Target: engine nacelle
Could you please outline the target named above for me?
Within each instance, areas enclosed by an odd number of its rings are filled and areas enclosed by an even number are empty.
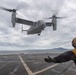
[[[57,29],[57,25],[55,24],[53,24],[53,30],[55,31]]]
[[[57,19],[55,18],[53,18],[52,22],[54,32],[57,28]]]
[[[12,12],[11,20],[13,28],[14,26],[15,28],[16,18],[16,12]]]

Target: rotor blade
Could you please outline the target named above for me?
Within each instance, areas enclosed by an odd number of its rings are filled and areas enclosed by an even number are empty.
[[[46,19],[52,19],[54,17],[50,17],[48,18],[43,18]]]
[[[55,17],[58,19],[62,19],[67,17]]]
[[[62,19],[67,17],[55,17],[57,19]],[[47,19],[52,19],[54,17],[48,17],[50,18],[44,18]]]
[[[24,2],[20,2],[17,7],[16,10],[19,10],[25,8],[29,6],[28,4]]]
[[[12,9],[8,9],[3,7],[0,7],[0,9],[2,9],[6,11],[10,12],[14,11]]]
[[[56,16],[59,12],[59,10],[51,10],[53,16],[54,14]]]
[[[50,18],[46,18],[48,19],[52,19],[54,17],[48,17]]]

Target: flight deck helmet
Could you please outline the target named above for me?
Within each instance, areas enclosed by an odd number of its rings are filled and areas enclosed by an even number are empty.
[[[72,41],[72,45],[75,49],[76,47],[76,39],[75,37]]]

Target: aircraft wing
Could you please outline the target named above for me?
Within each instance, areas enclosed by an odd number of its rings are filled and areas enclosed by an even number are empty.
[[[16,23],[26,24],[27,25],[32,26],[34,22],[32,21],[27,20],[18,18],[16,18]]]
[[[53,24],[50,22],[46,22],[46,26],[51,26]]]

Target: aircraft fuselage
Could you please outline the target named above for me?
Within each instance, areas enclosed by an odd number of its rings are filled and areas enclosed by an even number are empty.
[[[32,26],[27,30],[27,34],[38,34],[36,33],[40,34],[43,29],[44,31],[44,29],[46,26],[45,22],[40,20],[41,21],[35,22],[34,22],[33,26]]]

